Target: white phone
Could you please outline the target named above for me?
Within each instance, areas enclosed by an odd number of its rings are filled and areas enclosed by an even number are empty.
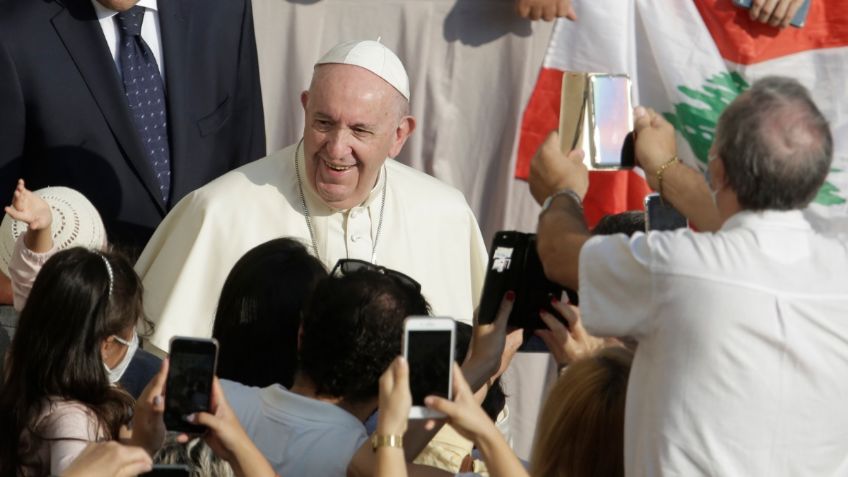
[[[409,418],[418,419],[443,418],[443,414],[425,407],[424,397],[435,394],[452,400],[453,370],[456,328],[453,318],[421,316],[412,316],[404,320],[403,353],[408,363],[410,372],[409,378],[412,401]]]

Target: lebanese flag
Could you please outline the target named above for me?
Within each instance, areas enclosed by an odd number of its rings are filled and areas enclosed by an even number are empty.
[[[848,40],[848,9],[842,0],[813,0],[805,27],[781,30],[749,20],[747,10],[735,7],[730,0],[629,0],[603,1],[575,0],[578,21],[559,20],[555,26],[543,66],[523,118],[515,168],[515,179],[526,180],[533,155],[547,134],[558,127],[562,71],[628,73],[633,81],[633,102],[651,107],[663,113],[677,127],[680,158],[699,169],[705,169],[708,149],[713,140],[717,120],[726,105],[758,78],[773,75],[792,76],[809,88],[815,101],[830,122],[835,142],[834,164],[827,181],[806,215],[822,229],[848,231]],[[642,208],[642,199],[649,191],[640,170],[616,172],[591,172],[591,184],[585,201],[586,219],[592,227],[602,215]]]

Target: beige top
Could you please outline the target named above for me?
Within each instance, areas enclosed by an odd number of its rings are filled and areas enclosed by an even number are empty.
[[[227,275],[237,260],[253,247],[275,238],[289,236],[302,239],[311,251],[310,236],[302,210],[294,164],[296,145],[292,146],[226,174],[182,199],[159,226],[136,264],[136,270],[143,279],[145,311],[157,328],[150,341],[162,350],[167,349],[169,338],[175,335],[210,336],[219,295]],[[368,199],[361,205],[345,211],[332,210],[323,204],[306,180],[304,192],[311,215],[321,261],[330,269],[339,258],[355,258],[370,261],[380,215],[382,188],[387,187],[384,220],[376,251],[376,263],[405,273],[421,283],[423,292],[436,315],[450,316],[470,324],[481,291],[488,257],[477,222],[462,194],[432,177],[392,160],[387,160],[384,172]]]

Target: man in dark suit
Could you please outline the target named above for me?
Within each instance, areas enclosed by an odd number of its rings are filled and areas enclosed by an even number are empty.
[[[11,198],[17,179],[23,177],[31,190],[54,184],[74,188],[88,197],[102,215],[111,242],[140,250],[172,205],[189,192],[233,168],[265,155],[265,134],[252,15],[250,0],[103,0],[0,0],[0,197]]]

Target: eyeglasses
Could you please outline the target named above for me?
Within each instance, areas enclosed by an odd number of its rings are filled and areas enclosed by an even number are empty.
[[[407,275],[395,270],[391,269],[362,260],[356,259],[339,259],[331,273],[332,276],[341,276],[350,274],[362,270],[367,270],[379,272],[394,279],[399,283],[403,285],[414,289],[419,293],[421,289],[420,283]]]

